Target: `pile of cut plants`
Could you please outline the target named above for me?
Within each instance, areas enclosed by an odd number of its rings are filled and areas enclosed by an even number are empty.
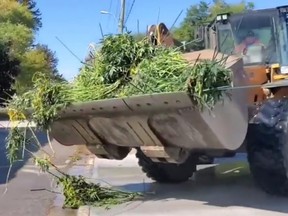
[[[82,205],[90,205],[107,206],[132,200],[140,194],[120,191],[87,182],[84,177],[70,176],[60,171],[51,161],[52,156],[44,152],[45,157],[38,157],[26,147],[33,144],[41,147],[35,134],[37,130],[49,132],[51,123],[57,119],[57,112],[75,102],[84,102],[112,98],[117,98],[147,94],[185,91],[193,97],[199,109],[206,107],[210,109],[222,98],[224,92],[217,87],[230,86],[231,82],[231,71],[225,67],[225,60],[202,60],[192,64],[184,59],[181,52],[175,49],[152,45],[147,38],[137,42],[131,34],[127,33],[119,35],[109,35],[100,41],[101,46],[99,50],[95,51],[92,64],[86,63],[72,82],[65,82],[53,81],[49,76],[42,73],[35,74],[33,78],[33,89],[21,95],[14,95],[7,105],[8,113],[13,126],[7,138],[7,156],[10,161],[11,165],[22,158],[25,151],[31,154],[42,171],[52,174],[62,188],[65,199],[64,207],[77,208]],[[27,127],[18,127],[18,123],[27,122]],[[52,166],[58,171],[58,175],[49,171]],[[36,129],[29,126],[32,122],[36,125]]]

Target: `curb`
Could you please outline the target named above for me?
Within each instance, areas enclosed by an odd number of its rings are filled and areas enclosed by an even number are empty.
[[[89,206],[81,206],[77,211],[77,216],[90,216],[91,207]]]
[[[87,154],[85,152],[83,156],[81,153],[81,159],[73,162],[69,159],[65,162],[66,166],[63,168],[69,168],[64,171],[69,175],[76,176],[80,175],[89,178],[92,176],[93,166],[94,168],[94,162],[95,156],[92,154],[85,155]],[[49,216],[64,215],[70,215],[70,211],[74,212],[71,214],[78,216],[90,216],[90,207],[88,206],[82,206],[77,209],[78,210],[70,209],[67,210],[62,208],[65,198],[64,196],[57,187],[53,189],[58,192],[54,198],[48,214]]]
[[[75,162],[72,162],[72,164],[66,171],[66,173],[73,176],[77,176],[79,175],[83,176],[87,178],[91,178],[93,172],[95,156],[91,154],[83,156],[80,160],[79,160]],[[58,194],[57,194],[53,201],[52,208],[51,212],[49,212],[48,216],[63,215],[71,215],[65,211],[67,210],[62,209],[61,205],[64,201],[65,197],[62,193]],[[80,216],[90,216],[90,207],[88,206],[82,206],[77,209],[78,210],[73,210],[73,215]],[[66,163],[71,163],[71,162],[67,161]]]
[[[24,128],[27,127],[28,123],[29,123],[29,126],[33,128],[37,126],[36,125],[34,122],[30,122],[30,124],[28,121],[21,121],[20,123],[16,122],[18,121],[12,122],[8,120],[4,120],[0,121],[0,128],[7,129],[13,128],[11,127],[14,125],[18,125],[16,126],[21,128],[24,127]]]
[[[88,178],[92,178],[95,165],[96,156],[92,155],[87,156],[79,161],[73,166],[69,169],[68,174],[73,175],[78,174],[76,175],[81,175]],[[91,207],[89,206],[80,206],[77,211],[76,215],[79,216],[90,216],[90,211]]]

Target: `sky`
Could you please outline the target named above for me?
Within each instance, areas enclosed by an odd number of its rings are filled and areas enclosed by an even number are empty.
[[[58,59],[58,70],[66,79],[70,80],[77,75],[82,64],[80,60],[84,60],[88,52],[88,47],[90,43],[98,43],[102,37],[100,25],[104,34],[117,33],[117,21],[120,11],[120,0],[41,0],[37,0],[37,6],[40,10],[42,14],[42,20],[43,26],[36,36],[36,41],[43,44],[47,44],[51,50],[55,52]],[[174,24],[178,26],[185,16],[187,10],[192,4],[196,4],[200,1],[178,0],[126,0],[126,25],[129,31],[137,33],[138,29],[137,19],[139,22],[139,32],[146,32],[147,25],[155,24],[160,22],[164,22],[168,28]],[[256,9],[259,9],[286,5],[286,0],[254,0]],[[228,3],[239,3],[241,0],[227,0]],[[107,11],[111,14],[102,14],[101,11]],[[76,57],[68,51],[69,48],[76,56]],[[128,12],[133,4],[131,13]]]

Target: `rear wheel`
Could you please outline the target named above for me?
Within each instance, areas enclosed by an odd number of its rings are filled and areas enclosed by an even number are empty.
[[[273,99],[269,99],[261,106],[258,113],[253,119],[253,123],[249,125],[247,140],[247,150],[250,167],[251,172],[257,184],[264,190],[270,194],[288,196],[288,128],[288,99],[283,99],[279,100]]]
[[[142,167],[142,171],[150,178],[160,183],[178,183],[186,181],[191,177],[196,170],[196,160],[192,156],[187,159],[184,163],[180,164],[166,163],[154,162],[148,157],[139,149],[137,149],[136,157],[138,158],[138,164]]]

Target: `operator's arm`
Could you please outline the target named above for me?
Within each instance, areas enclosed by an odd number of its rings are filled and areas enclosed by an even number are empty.
[[[235,47],[235,53],[238,54],[242,54],[246,47],[245,43],[241,42],[243,43],[241,43]]]

